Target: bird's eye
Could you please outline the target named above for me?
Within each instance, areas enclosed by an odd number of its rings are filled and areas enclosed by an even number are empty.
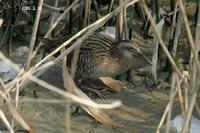
[[[133,47],[128,47],[128,50],[131,51],[133,50]]]

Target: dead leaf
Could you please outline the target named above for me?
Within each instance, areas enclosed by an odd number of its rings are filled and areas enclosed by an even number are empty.
[[[107,87],[108,85],[108,89],[113,92],[122,92],[124,87],[125,87],[124,83],[118,80],[116,80],[110,77],[101,77],[99,78]]]

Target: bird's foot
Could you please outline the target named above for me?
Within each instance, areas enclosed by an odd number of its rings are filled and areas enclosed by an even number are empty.
[[[80,105],[76,106],[74,111],[72,111],[71,115],[74,116],[80,116],[80,106],[78,106]]]
[[[164,81],[161,79],[156,80],[158,81],[154,81],[152,77],[150,79],[147,75],[147,77],[145,77],[145,84],[147,88],[149,91],[150,92],[151,92],[155,89],[159,89],[158,90],[167,92],[171,91],[171,87],[170,86],[167,82],[168,81]]]

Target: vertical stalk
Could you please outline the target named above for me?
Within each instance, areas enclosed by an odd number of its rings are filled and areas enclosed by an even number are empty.
[[[39,0],[37,11],[37,12],[33,28],[33,30],[32,34],[29,48],[29,52],[27,62],[25,69],[27,71],[29,69],[31,62],[32,58],[33,50],[35,44],[37,32],[39,23],[40,17],[42,10],[43,0]]]
[[[118,16],[117,23],[117,36],[118,40],[121,40],[123,37],[123,22],[124,24],[123,19],[123,11],[121,11]],[[123,0],[119,0],[118,2],[119,4],[117,5],[121,5],[123,2]]]
[[[200,11],[199,6],[200,8],[200,2],[198,1],[197,0],[198,9],[196,13],[197,13],[196,26],[195,43],[194,47],[195,49],[194,51],[193,49],[193,54],[194,58],[193,62],[192,63],[192,72],[191,83],[191,87],[189,98],[189,104],[187,112],[186,110],[186,115],[184,124],[183,128],[181,132],[184,133],[185,133],[189,132],[190,128],[191,114],[192,116],[193,109],[195,105],[198,94],[199,88],[200,72],[198,66],[198,60],[194,59],[197,58],[198,56],[199,51],[200,43],[199,45],[200,41],[199,37],[200,33],[200,25],[199,27],[200,21]],[[191,44],[193,39],[194,38],[190,38],[189,29],[188,32],[188,38],[190,41]],[[179,0],[179,3],[182,7],[182,1]],[[187,20],[185,18],[185,24]],[[184,10],[181,11],[184,12]],[[186,26],[188,26],[187,23]]]
[[[78,57],[79,57],[80,47],[82,46],[77,46],[79,47],[75,48],[72,59],[71,64],[71,75],[73,79],[75,76],[76,71],[77,67]],[[86,27],[90,22],[90,14],[91,0],[85,0],[85,16],[84,23],[83,27]]]

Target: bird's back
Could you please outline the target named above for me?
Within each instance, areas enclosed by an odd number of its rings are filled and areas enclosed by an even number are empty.
[[[94,33],[94,34],[90,36],[84,41],[82,43],[79,56],[77,68],[77,75],[76,73],[77,78],[93,77],[98,76],[104,75],[97,72],[100,65],[103,61],[107,57],[109,56],[109,52],[112,46],[112,44],[114,41],[115,40],[107,35],[99,33]]]

